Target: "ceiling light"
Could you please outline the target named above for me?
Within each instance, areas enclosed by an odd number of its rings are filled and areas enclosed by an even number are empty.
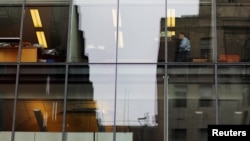
[[[32,19],[34,26],[35,27],[42,27],[42,24],[38,9],[30,9],[30,11]]]
[[[45,48],[47,48],[47,44],[44,32],[42,31],[37,31],[36,33],[39,44],[43,46]]]
[[[167,12],[167,27],[175,27],[175,9],[168,9]]]

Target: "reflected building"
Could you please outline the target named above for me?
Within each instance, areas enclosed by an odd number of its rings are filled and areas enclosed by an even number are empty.
[[[218,70],[215,69],[213,65],[209,65],[204,62],[234,63],[241,62],[249,62],[248,54],[249,26],[249,1],[240,1],[234,0],[230,1],[226,0],[216,1],[216,12],[214,11],[210,1],[200,0],[199,5],[199,11],[197,15],[185,15],[175,18],[175,27],[167,27],[167,37],[163,36],[160,45],[159,57],[158,61],[163,62],[165,57],[169,63],[167,67],[167,72],[168,78],[167,82],[168,112],[168,135],[169,140],[206,140],[207,136],[207,125],[212,124],[249,124],[248,96],[249,92],[246,87],[248,87],[248,78],[243,76],[248,76],[248,66],[226,65],[226,66],[218,64]],[[190,62],[199,63],[196,65],[191,63],[185,64],[172,63],[177,59],[174,56],[179,44],[176,36],[172,36],[169,32],[174,32],[177,34],[181,32],[185,32],[190,40],[192,48],[190,58]],[[166,23],[165,18],[161,20],[161,33],[165,32],[164,28]],[[163,53],[166,44],[168,56],[166,58]],[[164,111],[164,105],[159,103],[159,111]],[[216,17],[216,28],[213,27],[214,20]],[[164,67],[158,67],[159,71],[164,71]],[[164,97],[163,93],[158,93],[158,97]],[[159,120],[159,125],[163,124],[165,120]],[[215,41],[218,49],[214,52],[215,46]],[[158,85],[158,89],[161,89],[162,85]],[[215,115],[218,109],[219,115]],[[214,18],[212,14],[217,14]],[[214,39],[216,34],[217,41]],[[163,114],[158,116],[163,117]],[[162,79],[160,76],[158,80]],[[166,38],[167,44],[165,42]]]
[[[212,6],[210,1],[200,0],[199,5],[199,9],[198,14],[194,15],[176,15],[175,20],[175,27],[168,27],[168,33],[165,35],[168,36],[168,62],[175,62],[175,56],[174,56],[176,49],[179,46],[174,43],[180,32],[185,32],[191,43],[190,62],[214,62],[215,59],[221,62],[248,62],[248,54],[249,31],[248,20],[249,14],[245,11],[249,11],[248,1],[216,1],[216,11],[212,10]],[[217,58],[214,58],[214,54],[213,45],[215,41],[217,41]],[[214,27],[213,23],[215,19],[212,16],[212,14],[216,14],[216,30]],[[216,34],[218,40],[215,40],[213,36]],[[170,32],[174,32],[176,35],[173,36]],[[161,32],[165,32],[163,27]],[[164,22],[165,18],[161,20]]]
[[[0,138],[9,141],[42,141],[46,140],[63,141],[87,140],[92,141],[162,141],[166,140],[173,141],[207,141],[207,126],[211,124],[250,124],[249,110],[250,96],[249,80],[250,76],[249,61],[250,46],[249,15],[250,11],[249,0],[195,0],[189,1],[163,0],[115,1],[63,0],[40,1],[28,0],[24,5],[23,0],[0,1],[0,61]],[[178,62],[178,47],[180,43],[177,35],[181,32],[185,32],[191,43],[191,54],[188,62]],[[31,11],[36,11],[40,16],[42,24],[37,26],[33,20]],[[38,40],[43,34],[47,45]]]

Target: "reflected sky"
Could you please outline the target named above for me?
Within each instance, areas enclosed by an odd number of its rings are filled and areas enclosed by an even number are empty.
[[[91,4],[81,4],[79,8],[80,18],[81,23],[79,28],[84,31],[84,36],[86,40],[85,49],[86,54],[85,55],[89,56],[89,63],[116,63],[116,51],[118,51],[117,62],[136,63],[155,63],[157,60],[157,56],[159,45],[160,21],[161,18],[164,18],[164,4],[155,3],[155,5],[149,4],[142,4],[138,5],[130,4],[125,4],[120,6],[120,22],[118,30],[119,34],[118,40],[119,40],[118,50],[116,50],[116,32],[117,28],[114,23],[116,16],[112,13],[116,8],[116,4],[109,3],[104,5],[98,4],[95,5]],[[148,16],[146,19],[144,15]]]
[[[189,1],[185,0],[168,0],[167,7],[169,9],[175,9],[176,13],[175,12],[175,17],[192,16],[190,15],[194,16],[199,14],[199,3],[205,0],[187,0]]]
[[[119,24],[115,23],[117,15],[113,13],[116,9],[117,4],[115,0],[96,0],[92,1],[84,0],[78,0],[74,2],[79,6],[78,10],[80,17],[79,29],[84,32],[85,44],[85,55],[89,57],[89,63],[157,63],[159,46],[160,24],[161,18],[165,18],[165,0],[120,0]],[[115,92],[117,95],[117,125],[140,125],[138,119],[149,115],[150,121],[149,125],[155,125],[154,117],[157,113],[157,105],[156,100],[157,96],[156,65],[139,65],[135,66],[125,65],[119,65],[116,73],[116,69],[115,65],[94,65],[90,65],[90,79],[93,83],[94,87],[94,99],[97,101],[99,110],[99,118],[100,116],[104,125],[113,125],[114,103]],[[199,0],[189,0],[188,2],[185,0],[168,0],[168,9],[176,9],[176,17],[179,17],[187,15],[197,15],[199,11]],[[116,42],[117,28],[118,30],[118,48],[116,48]]]
[[[123,40],[123,46],[118,45],[118,50],[116,50],[116,24],[114,24],[114,17],[112,11],[116,10],[116,3],[109,3],[81,2],[77,3],[80,16],[80,20],[79,29],[84,32],[85,44],[85,53],[89,58],[89,63],[118,63],[122,62],[129,63],[157,63],[158,52],[159,48],[160,23],[160,19],[165,17],[165,4],[160,1],[144,1],[140,0],[136,1],[121,1],[120,10],[120,22],[118,30],[121,32],[123,39],[118,38],[119,41]],[[99,116],[102,120],[102,124],[107,125],[113,125],[114,103],[115,92],[117,95],[117,113],[116,117],[117,125],[138,125],[142,124],[155,125],[154,117],[157,113],[157,105],[156,100],[157,96],[156,65],[118,65],[116,73],[115,65],[104,65],[90,64],[90,79],[93,83],[94,89],[94,100],[96,100],[98,104],[98,110]],[[142,123],[138,122],[138,118],[142,118],[147,116],[149,121],[146,123]]]

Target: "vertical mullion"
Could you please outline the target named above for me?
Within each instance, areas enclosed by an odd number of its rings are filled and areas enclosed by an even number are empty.
[[[213,62],[216,63],[217,63],[217,59],[218,61],[217,56],[217,29],[216,25],[217,27],[216,14],[216,0],[212,0],[212,6],[211,11],[212,9],[211,13],[212,11],[212,24],[211,22],[212,26],[212,30],[213,42],[212,41],[213,49]]]
[[[168,12],[168,7],[167,0],[165,0],[165,21],[164,25],[165,35],[164,39],[165,41],[165,57],[164,61],[165,59],[164,68],[164,97],[163,95],[164,101],[163,99],[164,105],[164,115],[163,113],[164,119],[163,117],[164,123],[163,121],[164,125],[163,130],[164,135],[163,133],[164,138],[163,136],[164,141],[168,141],[168,134],[169,136],[168,130],[169,132],[168,127],[168,114],[169,110],[168,103],[168,78],[169,80],[168,71],[168,49],[167,36],[166,36],[168,32],[168,28],[166,23],[169,21],[167,21],[168,19],[167,14],[168,16],[167,10]]]
[[[64,92],[64,100],[63,115],[63,121],[62,126],[63,124],[62,129],[62,141],[66,141],[66,139],[67,141],[66,136],[67,138],[65,130],[66,125],[65,127],[66,123],[66,116],[67,102],[67,98],[68,84],[68,76],[69,64],[66,63],[65,73],[65,77]]]
[[[72,27],[73,23],[72,25],[74,13],[73,10],[74,12],[74,1],[76,0],[70,0],[69,9],[69,16],[68,27],[68,31],[67,46],[67,52],[66,59],[66,63],[69,62],[70,62],[70,57],[71,49],[70,51],[71,43],[71,34],[73,31],[72,32]]]
[[[73,9],[74,3],[73,5],[74,1],[75,0],[70,0],[69,7],[69,13],[68,30],[67,47],[67,51],[66,60],[65,64],[66,64],[65,72],[65,76],[64,93],[64,102],[63,113],[62,134],[62,141],[66,141],[67,139],[67,135],[65,130],[66,126],[65,127],[66,123],[66,122],[67,117],[66,119],[67,112],[66,114],[67,108],[67,101],[68,85],[68,80],[69,74],[68,76],[69,68],[69,64],[70,58],[69,60],[70,53],[70,49],[71,41],[70,43],[71,37],[71,35],[70,37],[72,30],[71,31],[72,27],[73,13],[74,7]]]
[[[18,51],[18,57],[16,58],[18,58],[17,62],[18,66],[21,62],[21,55],[22,43],[23,39],[22,41],[23,35],[23,31],[24,25],[23,27],[24,23],[25,13],[25,8],[26,0],[23,0],[22,7],[21,23],[20,26],[20,36],[19,34],[20,37]],[[18,71],[17,73],[19,73]]]
[[[164,101],[164,111],[163,109],[164,113],[164,126],[163,131],[164,135],[163,139],[164,137],[164,141],[168,141],[168,134],[169,136],[168,130],[169,132],[168,127],[168,114],[169,110],[168,103],[168,78],[169,80],[168,71],[168,64],[165,64],[164,67],[164,71],[165,69],[164,74],[164,95],[163,99],[164,97],[163,103]]]
[[[18,54],[17,65],[16,76],[15,87],[15,91],[13,105],[13,111],[12,124],[11,141],[14,141],[15,137],[15,126],[16,112],[17,100],[18,96],[19,76],[20,70],[21,54],[22,42],[23,30],[25,11],[25,6],[26,0],[22,0],[22,11],[20,27],[20,31],[19,38],[20,38],[19,43]]]
[[[116,46],[115,44],[116,50],[115,66],[115,87],[114,102],[114,113],[113,117],[114,115],[113,131],[113,141],[116,141],[116,117],[117,101],[117,84],[118,86],[117,81],[118,78],[117,74],[118,76],[117,70],[118,72],[118,54],[119,38],[119,23],[120,25],[119,21],[120,7],[120,0],[117,0],[117,11],[116,15],[117,13],[116,18]]]
[[[216,110],[215,108],[215,115],[216,113],[215,117],[216,118],[215,122],[216,120],[215,124],[218,125],[219,123],[219,101],[218,86],[218,77],[217,79],[218,75],[218,72],[217,74],[218,70],[218,66],[216,63],[214,66],[214,72],[215,70],[214,74],[216,74],[214,76],[215,80],[214,78],[215,84],[215,96],[216,94],[215,101],[216,105],[215,106]]]
[[[218,85],[218,66],[217,55],[218,57],[217,52],[217,29],[216,25],[217,27],[216,14],[216,0],[212,0],[212,28],[213,42],[212,41],[213,48],[213,54],[214,68],[214,72],[215,94],[215,115],[216,113],[215,118],[216,124],[219,124],[219,102]]]

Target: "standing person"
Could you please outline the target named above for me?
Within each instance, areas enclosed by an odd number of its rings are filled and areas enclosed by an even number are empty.
[[[178,60],[182,62],[187,62],[189,58],[189,54],[191,46],[190,43],[189,39],[187,38],[183,32],[182,31],[179,35],[180,42],[178,56]]]

